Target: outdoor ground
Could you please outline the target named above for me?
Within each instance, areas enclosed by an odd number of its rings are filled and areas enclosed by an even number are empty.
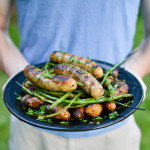
[[[147,86],[147,97],[140,107],[146,109],[146,111],[137,111],[134,113],[137,123],[139,126],[142,132],[141,149],[142,150],[149,150],[150,148],[150,126],[149,128],[150,122],[150,82],[150,75],[146,75],[148,76],[144,77],[144,81]],[[2,97],[2,92],[1,87],[0,90],[0,150],[8,150],[9,129],[9,117],[10,113],[9,112],[5,106],[3,101],[1,97]],[[12,17],[9,29],[9,32],[10,36],[16,45],[19,47],[20,39],[19,34],[16,23],[16,15]],[[134,45],[134,49],[139,44],[142,39],[144,35],[143,30],[143,25],[141,15],[140,15],[138,19],[136,35],[135,36]],[[6,82],[7,78],[0,70],[0,87]]]

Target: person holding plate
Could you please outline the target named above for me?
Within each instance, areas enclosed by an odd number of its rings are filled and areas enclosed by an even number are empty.
[[[150,72],[150,61],[149,57],[150,53],[150,1],[148,0],[123,0],[94,1],[88,0],[73,0],[69,1],[65,0],[47,0],[43,1],[37,0],[15,0],[18,14],[18,23],[21,39],[20,52],[16,47],[11,40],[7,32],[8,27],[12,2],[11,0],[0,0],[0,69],[4,71],[7,76],[11,78],[15,74],[24,69],[24,67],[30,64],[34,65],[42,62],[49,61],[49,54],[55,50],[59,50],[69,52],[76,55],[104,61],[116,64],[125,58],[131,52],[136,26],[140,3],[144,21],[145,35],[143,40],[137,49],[138,51],[128,59],[124,65],[125,68],[133,73],[138,75],[138,79],[142,82],[141,78]],[[63,150],[85,149],[106,150],[113,149],[120,150],[120,146],[122,150],[138,150],[140,143],[141,133],[132,116],[119,123],[103,129],[81,132],[68,132],[43,130],[31,126],[18,120],[18,119],[11,115],[11,133],[9,145],[11,150],[22,150],[26,149],[39,150]]]

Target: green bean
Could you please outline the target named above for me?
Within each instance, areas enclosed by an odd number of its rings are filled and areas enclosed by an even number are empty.
[[[113,78],[114,76],[114,82],[116,82],[116,84],[114,86],[114,90],[116,90],[118,86],[118,80],[116,76],[114,74]]]
[[[56,64],[49,61],[49,62],[46,63],[46,65],[51,66],[55,66]]]
[[[54,97],[42,92],[43,91],[36,90],[35,92],[39,93],[40,95],[52,100],[58,100],[58,98]]]
[[[102,86],[103,84],[107,78],[108,76],[112,71],[109,69],[108,68],[105,75],[104,73],[104,77],[101,83]]]
[[[87,105],[88,104],[84,104],[82,105],[70,106],[67,108],[77,108],[82,107]],[[66,107],[64,106],[62,105],[62,107]]]
[[[116,95],[114,89],[111,84],[108,78],[106,78],[105,83],[112,97]]]
[[[35,92],[33,92],[28,89],[22,85],[20,83],[16,82],[19,86],[21,86],[23,91],[33,96],[35,96],[42,100],[43,102],[47,102],[53,104],[54,102],[50,100],[49,100]]]
[[[105,75],[104,76],[103,81],[102,79],[101,86],[103,84],[110,73],[117,67],[125,61],[126,61],[128,57],[124,59],[120,62],[110,69],[107,70]]]
[[[126,94],[122,95],[118,95],[113,97],[104,97],[95,99],[95,98],[80,99],[78,99],[72,103],[74,104],[72,105],[82,105],[87,104],[98,103],[110,101],[113,102],[113,100],[115,100],[127,97],[133,97],[133,95],[131,94]],[[61,103],[66,104],[70,103],[69,102],[69,100],[65,100]]]
[[[69,105],[68,105],[63,109],[55,113],[49,115],[43,116],[45,115],[41,115],[37,118],[41,119],[45,118],[49,118],[57,115],[64,111],[71,106],[73,102],[83,94],[84,93],[78,93],[74,98],[72,101],[70,101]],[[49,108],[51,109],[50,106]]]
[[[42,89],[34,86],[34,88],[38,90],[47,94],[51,94],[52,95],[60,97],[58,96],[62,96],[66,93],[60,92],[48,91],[49,90]]]
[[[50,109],[54,108],[56,106],[64,100],[66,99],[64,98],[67,98],[70,94],[72,92],[69,92],[67,93],[60,98],[55,101],[50,107]]]
[[[49,98],[53,100],[57,100],[58,98],[59,96],[59,98],[65,94],[66,93],[59,92],[61,93],[57,92],[54,92],[41,89],[40,89],[36,87],[34,88],[37,89],[37,90],[41,95],[47,97],[45,98]],[[74,98],[75,96],[75,94],[69,93],[71,94],[67,97],[70,98]],[[53,97],[56,96],[58,97]],[[51,94],[51,95],[50,96],[50,94]],[[51,96],[52,95],[54,96]]]

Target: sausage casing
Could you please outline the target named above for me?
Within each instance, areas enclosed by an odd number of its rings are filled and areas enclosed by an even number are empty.
[[[52,78],[45,78],[42,76],[38,77],[38,75],[42,73],[40,69],[34,69],[34,67],[30,65],[28,66],[24,69],[24,73],[27,79],[33,83],[33,85],[34,85],[41,88],[52,91],[56,91],[67,92],[75,90],[77,87],[76,81],[73,79],[69,77],[63,76],[62,75],[52,76]]]
[[[54,66],[54,70],[55,74],[60,74],[65,75],[69,77],[71,77],[77,81],[78,82],[84,85],[79,85],[85,92],[95,98],[101,97],[103,94],[104,93],[103,88],[99,82],[90,74],[88,73],[84,73],[86,72],[82,69],[78,67],[72,65],[64,64],[58,64]]]
[[[71,64],[75,66],[77,66],[85,70],[94,76],[98,78],[102,77],[103,75],[103,71],[101,67],[94,62],[86,58],[73,55],[72,54],[59,51],[54,51],[54,52],[50,54],[50,60],[56,63],[64,63]]]

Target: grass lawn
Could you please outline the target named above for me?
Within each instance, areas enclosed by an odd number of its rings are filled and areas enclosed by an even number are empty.
[[[142,133],[141,148],[141,150],[149,150],[150,148],[150,144],[149,140],[150,136],[150,126],[149,128],[150,122],[150,116],[149,118],[150,112],[150,101],[149,103],[150,96],[150,75],[146,75],[148,76],[144,77],[144,81],[147,86],[147,96],[146,100],[142,103],[141,108],[145,108],[147,110],[145,111],[137,111],[134,113],[137,123],[141,129]],[[2,98],[0,98],[0,150],[8,150],[9,129],[9,117],[10,113],[9,112],[5,106],[3,101]],[[15,44],[19,47],[20,40],[19,35],[17,28],[16,21],[16,16],[13,16],[10,23],[9,32],[10,36],[13,40]],[[134,42],[134,47],[135,47],[139,44],[142,39],[144,34],[143,32],[143,28],[142,19],[140,15],[138,21],[137,25],[137,29]],[[0,74],[0,87],[6,82],[7,78],[1,71]],[[2,96],[2,92],[0,88],[0,97],[3,97]]]

